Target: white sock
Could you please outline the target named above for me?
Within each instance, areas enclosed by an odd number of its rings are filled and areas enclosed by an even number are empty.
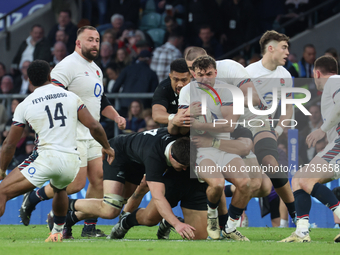
[[[237,227],[238,220],[232,219],[229,215],[228,219],[225,229],[226,233],[230,233],[236,230],[236,225]]]
[[[339,219],[340,217],[340,206],[338,206],[333,212]]]
[[[304,219],[300,219],[299,221],[298,219],[297,225],[296,234],[301,237],[303,237],[307,235],[308,233],[309,235],[309,229],[308,231],[309,224],[309,220]]]
[[[280,219],[280,226],[281,228],[285,228],[288,227],[288,220],[282,219]]]
[[[65,223],[62,225],[57,225],[55,222],[52,230],[52,234],[58,233],[62,233],[62,232],[64,228]]]
[[[208,209],[208,218],[217,218],[218,216],[218,211],[217,209],[218,207],[214,209],[210,208],[209,205],[207,205]]]

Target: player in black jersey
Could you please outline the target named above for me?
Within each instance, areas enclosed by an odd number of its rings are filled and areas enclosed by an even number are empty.
[[[171,206],[164,195],[166,185],[173,180],[183,181],[183,178],[190,179],[180,171],[186,172],[190,164],[190,139],[187,137],[173,136],[168,133],[166,128],[162,128],[133,134],[119,136],[110,140],[109,142],[116,154],[112,165],[107,164],[103,160],[104,180],[104,199],[86,199],[70,200],[70,206],[71,212],[68,214],[66,226],[70,227],[77,222],[84,219],[95,217],[99,217],[107,219],[112,219],[118,216],[124,203],[132,194],[140,182],[145,172],[146,175],[146,181],[150,189],[156,207],[162,217],[173,226],[183,238],[194,239],[194,228],[187,224],[180,222],[171,210]],[[204,203],[206,199],[201,199]]]

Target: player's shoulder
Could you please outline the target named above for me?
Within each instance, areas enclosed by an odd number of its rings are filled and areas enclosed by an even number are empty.
[[[216,64],[217,68],[237,68],[244,69],[244,67],[239,63],[233,60],[229,59],[224,59],[226,60],[222,60],[216,61]]]
[[[248,72],[249,73],[257,70],[258,72],[259,67],[262,67],[261,60],[258,61],[250,64],[246,67],[245,68]]]
[[[289,72],[286,68],[282,66],[278,66],[277,69],[277,70],[280,74],[282,78],[292,78],[290,73]]]

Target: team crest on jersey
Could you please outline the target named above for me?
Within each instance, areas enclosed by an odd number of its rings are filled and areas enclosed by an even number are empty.
[[[219,99],[220,98],[216,97],[215,98],[216,105],[217,105],[221,104],[219,103]]]
[[[84,73],[85,73],[85,76],[89,76],[89,74],[86,70]]]
[[[98,70],[96,72],[99,78],[100,78],[100,74]]]
[[[285,81],[282,77],[280,80],[280,85],[283,86],[285,85]]]
[[[262,80],[258,79],[259,80],[255,80],[255,83],[259,85],[262,83]]]

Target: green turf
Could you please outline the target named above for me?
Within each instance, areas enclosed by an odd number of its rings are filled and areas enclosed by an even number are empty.
[[[171,240],[156,240],[157,227],[136,227],[130,230],[124,240],[107,240],[104,238],[84,238],[80,237],[81,230],[82,226],[75,226],[73,230],[75,239],[73,240],[66,240],[62,243],[43,243],[48,235],[48,230],[46,226],[38,225],[34,225],[26,227],[21,225],[0,225],[0,255],[22,254],[27,255],[38,255],[42,254],[53,255],[64,255],[68,254],[77,255],[83,255],[87,254],[100,255],[108,254],[112,255],[127,254],[134,254],[138,255],[151,254],[188,254],[193,255],[228,254],[276,254],[297,254],[301,255],[306,254],[318,254],[322,255],[335,254],[340,254],[340,243],[334,243],[333,239],[339,232],[339,230],[331,229],[313,229],[311,233],[312,243],[277,243],[277,241],[289,236],[294,229],[292,228],[281,229],[277,228],[240,228],[238,229],[252,241],[250,242],[237,242],[224,240],[214,241],[183,241],[178,234],[172,232],[170,235]],[[100,226],[98,227],[108,234],[111,230],[111,226]]]

